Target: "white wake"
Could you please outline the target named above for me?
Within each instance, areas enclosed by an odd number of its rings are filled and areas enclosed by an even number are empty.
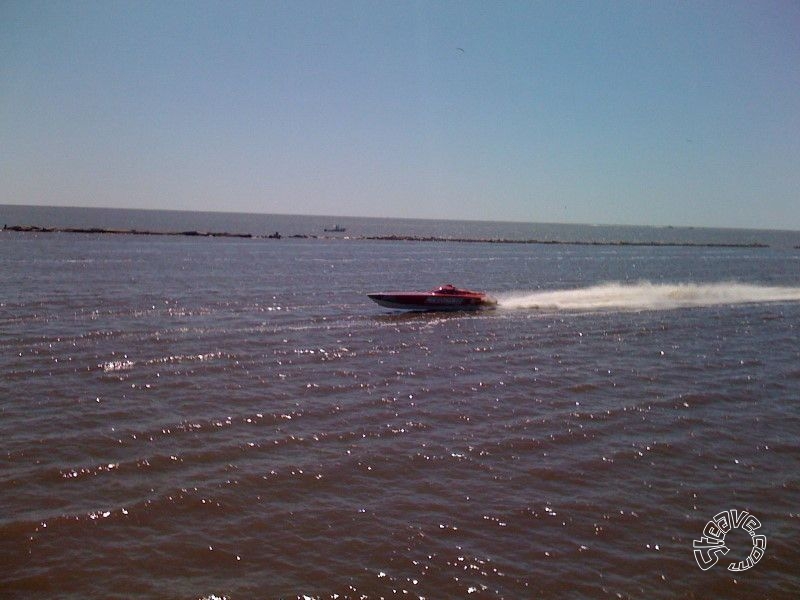
[[[612,282],[583,288],[542,291],[525,291],[497,294],[499,308],[522,309],[591,311],[614,310],[664,310],[687,307],[698,307],[735,304],[800,301],[800,287],[769,286],[734,282],[704,283],[653,283],[646,280],[634,283]]]

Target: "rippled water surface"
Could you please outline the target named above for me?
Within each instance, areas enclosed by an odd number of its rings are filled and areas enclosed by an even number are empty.
[[[800,556],[800,407],[800,251],[789,248],[648,248],[303,240],[246,240],[0,233],[0,262],[4,278],[0,309],[0,594],[4,597],[201,598],[388,597],[552,598],[797,597]],[[498,310],[477,313],[401,314],[374,306],[364,294],[385,289],[424,289],[447,283],[489,291],[501,299]],[[747,510],[759,519],[768,542],[764,558],[747,572],[726,571],[727,563],[748,557],[750,536],[729,534],[730,554],[707,572],[697,567],[691,545],[714,515],[726,509]]]

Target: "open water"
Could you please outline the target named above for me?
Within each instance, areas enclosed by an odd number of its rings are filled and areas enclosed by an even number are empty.
[[[545,230],[567,239],[684,237],[682,241],[763,242],[770,248],[647,247],[364,241],[336,239],[251,240],[113,235],[0,233],[0,592],[3,598],[630,598],[796,598],[800,592],[800,341],[800,233],[760,232],[361,220],[356,225],[369,232],[533,238]],[[8,224],[316,233],[333,219],[189,215],[54,209],[3,207]],[[469,314],[402,314],[379,308],[364,295],[372,290],[431,288],[444,282],[489,291],[500,299],[498,310]],[[739,573],[726,568],[752,552],[752,538],[741,527],[727,533],[728,554],[704,572],[696,562],[692,547],[714,515],[733,508],[756,516],[767,548],[757,564]]]

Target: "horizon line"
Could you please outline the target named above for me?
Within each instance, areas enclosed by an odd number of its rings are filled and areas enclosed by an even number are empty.
[[[515,224],[600,227],[642,228],[661,229],[693,229],[743,231],[758,231],[800,233],[800,229],[784,229],[761,227],[748,227],[670,224],[666,225],[659,225],[635,223],[593,223],[569,221],[536,221],[505,219],[491,219],[418,217],[346,215],[275,212],[257,212],[237,210],[166,208],[155,208],[42,204],[5,203],[0,206],[37,208],[46,209],[69,209],[156,212],[166,212],[204,214],[257,215],[269,216],[322,218],[329,219],[363,219],[413,221],[441,221],[445,222]]]

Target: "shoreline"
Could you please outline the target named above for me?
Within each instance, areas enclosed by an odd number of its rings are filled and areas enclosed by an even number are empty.
[[[450,242],[465,243],[561,245],[594,246],[672,247],[739,248],[770,248],[768,244],[758,243],[671,242],[655,241],[640,242],[619,240],[615,241],[576,241],[493,238],[455,238],[434,236],[388,235],[340,236],[322,236],[311,234],[296,234],[284,236],[278,232],[264,235],[245,233],[199,231],[194,230],[182,231],[160,231],[129,229],[60,227],[45,227],[33,225],[4,225],[2,231],[21,233],[56,233],[110,235],[169,236],[227,238],[250,239],[324,239],[354,241]]]

